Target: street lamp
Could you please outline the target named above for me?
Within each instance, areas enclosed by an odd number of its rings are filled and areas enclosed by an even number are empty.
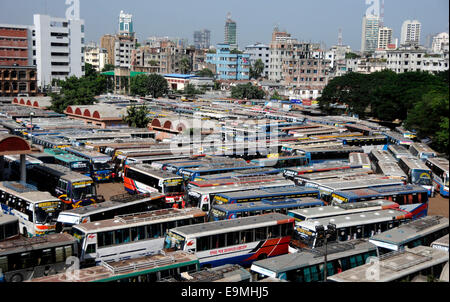
[[[30,143],[30,150],[32,147],[32,142],[33,126],[32,121],[33,117],[35,114],[34,112],[30,112],[30,137],[31,142]]]
[[[329,223],[331,224],[328,224],[326,229],[326,231],[324,226],[322,225],[317,225],[316,228],[317,239],[324,239],[325,243],[324,267],[324,282],[326,282],[327,276],[327,243],[329,238],[336,234],[336,226],[337,225]]]

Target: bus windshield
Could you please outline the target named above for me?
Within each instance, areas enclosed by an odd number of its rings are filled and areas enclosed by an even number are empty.
[[[183,186],[182,188],[183,182],[182,184],[182,179],[172,179],[170,180],[166,180],[165,179],[163,189],[164,187],[164,194],[173,193],[179,193],[184,191]]]
[[[225,220],[226,218],[226,212],[216,209],[212,209],[210,215],[210,221],[219,220]]]
[[[59,202],[42,202],[44,203],[39,203],[35,205],[35,223],[43,224],[52,222],[56,222],[56,221],[58,214],[57,207],[58,209]]]
[[[169,249],[184,250],[185,238],[173,232],[169,231],[166,236],[164,248]]]
[[[200,205],[201,199],[201,194],[193,191],[189,191],[188,196],[188,202],[190,206],[194,207],[198,207]]]
[[[428,185],[428,186],[432,184],[431,179],[431,177],[429,171],[423,170],[413,170],[411,174],[411,181],[413,184],[424,185]]]
[[[93,163],[93,170],[96,171],[107,170],[111,169],[111,168],[110,164],[106,163],[96,162],[97,163]]]
[[[81,187],[74,186],[72,194],[72,198],[76,200],[85,198],[89,197],[93,197],[96,195],[95,192],[95,188],[92,184],[87,186]]]
[[[444,175],[444,186],[448,187],[449,185],[449,174],[447,171]]]
[[[79,242],[77,243],[82,243],[82,241],[83,241],[86,234],[80,230],[76,229],[77,228],[72,228],[71,231],[71,235]]]

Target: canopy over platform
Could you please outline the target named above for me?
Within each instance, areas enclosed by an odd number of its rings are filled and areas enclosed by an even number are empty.
[[[33,153],[28,142],[22,138],[21,138],[17,136],[6,134],[0,134],[0,156],[4,155],[21,154],[28,154]]]

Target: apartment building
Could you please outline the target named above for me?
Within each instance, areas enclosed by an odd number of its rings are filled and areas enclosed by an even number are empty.
[[[260,43],[254,43],[256,44],[248,45],[243,52],[250,55],[250,62],[252,67],[259,58],[264,64],[264,69],[262,75],[262,76],[267,77],[268,77],[269,72],[270,54],[270,47],[267,45]]]
[[[250,55],[241,53],[231,53],[231,46],[228,44],[218,44],[217,47],[216,53],[207,53],[206,58],[206,62],[212,64],[216,66],[216,74],[218,79],[223,80],[249,80],[250,59]]]

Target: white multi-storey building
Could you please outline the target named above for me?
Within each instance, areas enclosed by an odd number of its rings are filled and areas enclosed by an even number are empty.
[[[123,36],[117,36],[116,41],[115,39],[114,54],[115,57],[114,64],[117,67],[131,68],[132,58],[132,50],[134,50],[135,49],[136,41],[133,37]]]
[[[264,64],[264,69],[262,75],[263,76],[267,77],[269,73],[269,63],[270,57],[269,59],[270,53],[269,46],[261,43],[255,43],[255,44],[247,46],[245,49],[244,53],[249,54],[250,56],[250,62],[252,66],[253,66],[258,59],[262,59],[261,60]]]
[[[392,45],[392,29],[388,27],[380,27],[378,33],[377,49],[379,49],[383,50],[388,49],[388,47],[391,43]]]
[[[400,44],[402,45],[409,44],[419,45],[420,44],[421,24],[418,20],[405,20],[402,25],[401,32]]]
[[[93,68],[97,71],[102,71],[104,67],[107,62],[108,55],[106,50],[105,48],[101,48],[96,45],[92,44],[94,45],[87,45],[85,48],[84,57],[85,63],[91,64]]]
[[[361,48],[361,52],[368,52],[375,51],[378,45],[378,36],[380,21],[380,17],[375,15],[368,15],[363,17],[362,24],[362,29]]]
[[[34,42],[33,50],[37,68],[37,80],[38,86],[43,87],[52,84],[53,79],[64,79],[70,76],[75,76],[80,77],[84,75],[84,60],[83,56],[84,48],[84,20],[79,20],[52,17],[47,15],[34,14],[34,34],[33,38]]]
[[[440,53],[445,51],[449,51],[449,34],[445,32],[443,32],[434,36],[432,40],[432,44],[431,49],[433,53]]]

